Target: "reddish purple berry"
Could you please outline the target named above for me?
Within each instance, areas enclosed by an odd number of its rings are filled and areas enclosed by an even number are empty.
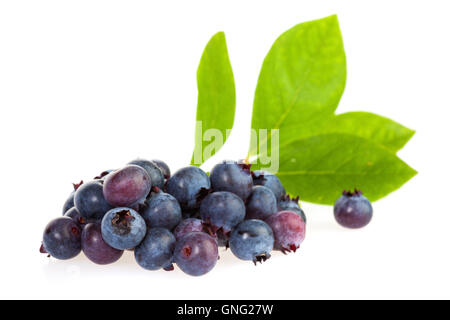
[[[373,215],[373,211],[372,206],[370,202],[367,198],[363,196],[361,191],[355,190],[355,192],[345,191],[341,197],[336,201],[334,208],[334,215],[337,221],[341,226],[354,229],[357,228],[361,228],[367,225],[371,220]]]
[[[85,255],[93,262],[97,264],[104,265],[113,263],[120,259],[123,254],[123,250],[118,250],[110,246],[103,240],[100,223],[88,223],[84,228],[82,232],[81,241],[82,249]]]
[[[105,178],[103,186],[103,192],[107,202],[116,207],[130,207],[144,201],[151,189],[152,183],[151,179],[145,169],[136,165],[128,165],[120,169],[109,174]]]
[[[306,226],[304,221],[297,213],[290,211],[282,211],[272,215],[265,221],[271,227],[274,234],[275,241],[274,248],[283,252],[283,253],[293,251],[295,252],[300,246],[303,241],[305,237]]]
[[[203,232],[193,232],[187,234],[177,241],[174,253],[174,261],[182,271],[192,276],[199,276],[208,273],[216,264],[218,260],[218,246],[215,238]]]

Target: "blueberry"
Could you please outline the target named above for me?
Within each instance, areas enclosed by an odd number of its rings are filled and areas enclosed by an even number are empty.
[[[192,232],[203,232],[204,226],[203,227],[203,222],[201,219],[193,218],[188,218],[186,219],[181,221],[174,230],[174,235],[178,241],[181,238],[185,235]]]
[[[101,231],[101,223],[88,223],[84,228],[82,232],[81,241],[82,249],[85,255],[93,262],[97,264],[104,265],[113,263],[120,259],[123,254],[123,250],[118,250],[108,245],[103,239]]]
[[[152,187],[152,181],[146,170],[139,166],[135,165],[128,165],[120,169],[115,171],[107,175],[104,180],[103,191],[105,198],[110,204],[116,207],[130,207],[144,202]]]
[[[177,200],[170,194],[159,191],[160,192],[152,193],[151,197],[147,201],[145,208],[141,212],[142,216],[146,222],[148,227],[159,227],[166,228],[170,230],[179,224],[182,218],[181,208]]]
[[[64,216],[68,210],[69,210],[75,206],[74,202],[74,198],[75,192],[74,190],[69,196],[65,202],[63,206],[62,215]]]
[[[105,242],[114,248],[119,250],[134,249],[143,239],[147,230],[145,221],[135,210],[128,208],[122,207],[113,209],[107,212],[102,221],[101,225],[102,235]]]
[[[79,187],[75,193],[74,201],[75,205],[82,217],[86,219],[102,219],[105,213],[113,207],[106,201],[103,192],[103,186],[102,181],[95,180],[84,184]]]
[[[241,223],[232,231],[229,242],[230,248],[234,255],[240,259],[252,261],[256,264],[256,262],[263,262],[270,258],[270,252],[272,251],[274,244],[274,237],[271,229],[264,221],[253,219],[249,220],[246,220]]]
[[[278,204],[278,211],[292,211],[296,213],[303,219],[306,224],[307,221],[306,216],[304,212],[301,208],[299,204],[299,197],[293,198],[292,198],[288,195],[283,195],[279,203]]]
[[[210,174],[211,184],[214,191],[226,191],[231,192],[239,196],[244,202],[251,193],[253,184],[252,177],[250,171],[250,165],[235,162],[225,161],[213,167]]]
[[[203,220],[204,221],[213,228],[213,232],[220,230],[226,235],[238,224],[244,220],[245,216],[245,205],[242,199],[233,193],[224,191],[220,192],[215,192],[208,195],[202,202],[200,208],[200,213]]]
[[[150,228],[143,241],[134,249],[135,258],[138,264],[143,268],[149,270],[157,270],[163,268],[166,270],[173,270],[172,263],[176,240],[174,235],[168,230],[164,228]]]
[[[348,192],[344,191],[343,195],[337,200],[334,206],[334,215],[337,222],[344,227],[349,228],[361,228],[367,225],[371,220],[373,215],[373,211],[372,206],[369,200],[364,196],[363,196],[361,191],[356,190],[353,193],[349,191]]]
[[[78,255],[81,250],[81,229],[70,217],[61,217],[51,221],[45,228],[43,236],[43,247],[48,254],[57,259],[64,260],[72,258]]]
[[[208,191],[211,187],[210,179],[206,173],[199,168],[194,166],[189,166],[179,170],[168,179],[166,188],[168,193],[175,197],[178,201],[182,209],[190,211],[199,207],[200,201],[203,196],[208,193]]]
[[[264,186],[270,189],[274,194],[278,202],[279,200],[280,202],[281,197],[286,194],[286,192],[279,179],[277,176],[271,173],[265,171],[259,170],[255,170],[257,171],[252,172],[253,180],[254,185],[259,185]]]
[[[282,211],[272,215],[267,219],[265,220],[272,230],[275,238],[274,248],[283,252],[284,253],[292,251],[296,252],[295,251],[299,248],[305,237],[305,223],[303,219],[296,213],[291,211]]]
[[[208,273],[216,264],[219,257],[218,254],[218,248],[216,239],[205,233],[201,232],[193,232],[187,234],[178,240],[174,252],[174,260],[180,269],[184,272],[192,276],[199,276]]]
[[[74,207],[73,207],[66,212],[65,216],[70,218],[79,225],[80,228],[83,229],[87,223],[87,222],[86,218],[82,217],[78,210]]]
[[[164,162],[161,160],[153,159],[155,160],[150,160],[154,163],[155,163],[162,172],[165,179],[169,179],[171,175],[170,169],[168,165]]]
[[[140,167],[144,168],[150,177],[152,182],[152,185],[157,187],[161,189],[164,187],[164,175],[162,171],[158,166],[157,164],[151,161],[142,159],[137,159],[128,163],[128,164],[140,166]]]
[[[257,219],[264,220],[272,214],[277,213],[277,201],[272,191],[268,188],[264,186],[254,186],[251,194],[247,200],[246,207],[246,219]]]

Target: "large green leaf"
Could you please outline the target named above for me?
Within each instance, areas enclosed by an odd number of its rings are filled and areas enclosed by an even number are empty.
[[[235,86],[233,74],[230,62],[224,32],[219,32],[212,37],[208,43],[203,53],[197,72],[198,99],[197,112],[197,120],[195,146],[191,164],[199,166],[220,149],[222,143],[225,143],[230,130],[233,126],[235,111],[236,100],[235,95]],[[205,143],[204,138],[204,134],[209,129],[211,134],[209,138],[214,141],[211,143],[217,145],[217,139],[221,137],[218,147],[214,147]]]
[[[306,134],[318,126],[323,125],[324,118],[332,116],[339,102],[345,86],[346,76],[346,61],[342,39],[338,21],[336,16],[331,16],[323,19],[299,24],[281,35],[274,43],[264,61],[256,89],[253,111],[252,128],[257,130],[262,129],[279,129],[279,142],[284,144]],[[259,145],[263,148],[267,147],[268,154],[270,154],[272,136],[269,132],[266,139],[259,140]],[[257,152],[255,136],[253,134],[248,156],[255,156]]]
[[[322,133],[346,133],[356,135],[360,137],[365,138],[381,145],[395,153],[403,147],[410,139],[414,135],[415,131],[411,130],[392,120],[369,112],[351,112],[347,113],[343,113],[331,118],[321,130]]]
[[[340,195],[342,191],[356,188],[361,189],[370,200],[374,201],[383,197],[397,189],[415,175],[416,171],[410,167],[390,151],[368,140],[353,135],[338,133],[323,134],[294,141],[284,146],[280,151],[280,169],[277,174],[288,192],[295,195],[299,195],[305,201],[324,204],[333,204]]]

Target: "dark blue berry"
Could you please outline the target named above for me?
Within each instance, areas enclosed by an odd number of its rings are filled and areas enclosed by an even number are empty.
[[[200,210],[201,218],[209,225],[213,228],[213,232],[220,230],[225,234],[229,233],[235,226],[244,220],[245,216],[245,205],[242,199],[233,193],[222,191],[220,192],[215,192],[208,195],[201,203]]]
[[[120,250],[133,249],[144,239],[147,229],[146,224],[143,218],[133,209],[123,207],[113,209],[107,212],[102,221],[101,227],[103,239],[112,247]]]
[[[252,172],[254,185],[259,185],[264,186],[270,189],[274,194],[278,202],[279,200],[280,202],[281,197],[286,194],[286,192],[279,179],[277,176],[271,173],[265,171],[259,170],[255,170],[257,171]]]
[[[272,214],[277,213],[277,201],[272,191],[268,188],[264,186],[254,186],[251,194],[247,200],[246,207],[246,219],[257,219],[264,220]]]
[[[89,219],[102,219],[105,213],[113,207],[106,201],[103,192],[103,185],[101,180],[95,180],[85,183],[79,187],[75,193],[74,201],[75,205],[82,217]]]
[[[244,202],[251,193],[253,185],[253,182],[250,170],[250,165],[235,162],[225,161],[224,162],[216,165],[212,169],[210,174],[211,184],[214,191],[226,191],[231,192],[239,196]]]
[[[155,160],[150,160],[154,163],[155,163],[162,172],[165,179],[169,179],[171,175],[171,172],[169,167],[166,163],[161,160],[153,159]]]
[[[181,221],[174,230],[174,236],[175,236],[177,240],[183,237],[185,234],[193,232],[202,232],[204,228],[202,219],[192,218],[188,218],[186,219]]]
[[[240,259],[252,261],[256,264],[256,262],[263,262],[269,258],[270,258],[270,253],[273,249],[274,243],[274,237],[271,229],[264,221],[253,219],[249,220],[246,220],[239,224],[231,233],[229,241],[229,246],[234,255]]]
[[[216,239],[205,233],[201,232],[193,232],[187,234],[177,241],[174,253],[174,260],[180,269],[184,272],[192,276],[199,276],[208,273],[216,264],[219,257],[218,254],[218,248]]]
[[[64,260],[72,258],[78,255],[81,250],[81,233],[82,231],[78,224],[68,217],[61,217],[51,221],[45,228],[43,236],[43,247],[48,254],[57,259]]]
[[[296,213],[303,219],[306,224],[307,221],[306,216],[304,212],[301,208],[299,204],[299,197],[293,198],[292,198],[288,195],[283,195],[281,199],[278,204],[278,211],[292,211]]]
[[[211,187],[210,179],[206,173],[199,168],[194,166],[189,166],[179,170],[168,179],[166,188],[168,193],[175,197],[184,211],[190,211],[199,207],[200,201],[208,192]]]
[[[129,164],[134,165],[140,166],[140,167],[144,168],[150,177],[152,182],[152,185],[157,187],[161,189],[164,187],[164,175],[162,171],[158,166],[157,164],[152,161],[141,159],[137,159],[130,162],[129,163]]]
[[[170,194],[159,191],[151,194],[153,195],[148,199],[145,207],[141,212],[142,216],[146,222],[148,227],[160,227],[165,228],[171,230],[181,222],[182,216],[181,208],[177,200]]]
[[[173,270],[172,266],[173,254],[176,242],[175,236],[168,230],[164,228],[150,228],[147,233],[143,241],[134,249],[135,258],[138,264],[143,268],[149,270],[157,270],[163,268],[167,270]]]
[[[370,202],[366,197],[362,195],[361,191],[355,190],[355,192],[344,192],[342,196],[337,200],[334,206],[334,215],[338,223],[344,227],[349,228],[361,228],[367,225],[371,220],[373,215],[373,211],[372,206]]]
[[[128,165],[120,169],[115,171],[107,175],[105,178],[103,186],[103,190],[105,198],[110,204],[116,207],[131,207],[144,202],[152,187],[152,181],[147,172],[142,167],[135,165]]]
[[[304,220],[296,213],[291,211],[282,211],[272,215],[267,219],[265,221],[271,228],[273,232],[275,241],[274,248],[281,251],[285,253],[287,252],[294,251],[294,252],[299,248],[305,237],[305,233],[306,229]]]
[[[81,241],[82,249],[84,254],[93,262],[97,264],[104,265],[113,263],[120,259],[123,254],[123,250],[118,250],[108,245],[103,239],[101,231],[101,223],[88,223],[84,228],[82,232]]]

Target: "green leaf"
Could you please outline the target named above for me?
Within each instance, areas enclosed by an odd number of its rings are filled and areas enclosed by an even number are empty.
[[[332,116],[338,104],[344,89],[346,80],[346,59],[339,24],[336,16],[331,16],[326,18],[300,24],[282,34],[274,43],[264,61],[257,85],[253,109],[252,128],[257,130],[262,128],[269,129],[280,129],[279,135],[280,144],[284,144],[306,134],[318,126],[323,124],[324,118]],[[259,146],[265,148],[270,153],[272,136],[269,132],[266,139],[259,140]],[[255,136],[252,134],[249,156],[258,154]]]
[[[353,134],[377,143],[395,153],[402,148],[410,139],[414,135],[415,131],[411,130],[392,120],[372,113],[364,112],[350,112],[337,115],[330,120],[321,131],[323,133],[344,133]]]
[[[235,107],[236,103],[234,78],[230,62],[224,32],[219,32],[212,37],[208,43],[202,55],[200,63],[197,72],[197,77],[198,95],[196,137],[194,151],[192,158],[191,164],[199,166],[203,163],[211,156],[215,154],[225,142],[233,125],[235,114]],[[208,138],[215,141],[209,145],[203,141],[205,133],[208,129],[212,129]]]
[[[382,198],[400,187],[414,176],[417,172],[388,150],[368,140],[353,135],[338,133],[323,134],[294,141],[284,146],[280,151],[280,159],[278,175],[289,194],[298,195],[305,201],[323,204],[333,204],[338,198],[342,191],[356,188],[362,190],[364,194],[372,201]]]

